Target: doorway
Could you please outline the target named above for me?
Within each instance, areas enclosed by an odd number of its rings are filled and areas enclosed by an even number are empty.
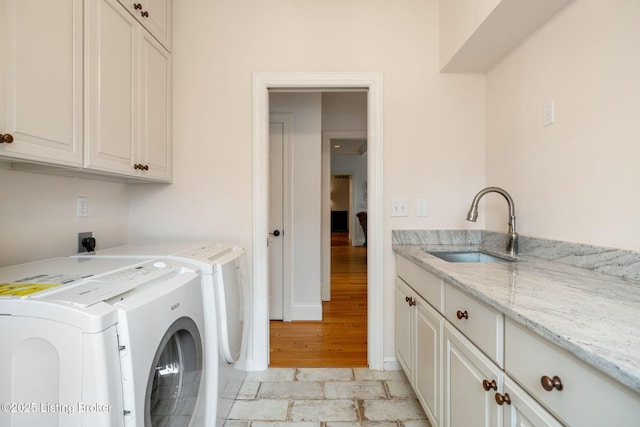
[[[367,351],[368,366],[372,369],[382,370],[384,366],[383,355],[383,279],[382,184],[382,75],[378,73],[254,73],[254,80],[254,222],[253,232],[254,238],[253,251],[254,315],[247,368],[254,371],[265,370],[269,364],[268,263],[266,240],[268,233],[268,187],[269,89],[298,91],[308,89],[350,89],[367,91],[367,132],[369,140],[368,171],[367,177],[368,187],[367,209],[369,213],[368,226],[369,233],[367,253],[367,312],[379,314],[368,316],[367,327],[368,334]]]

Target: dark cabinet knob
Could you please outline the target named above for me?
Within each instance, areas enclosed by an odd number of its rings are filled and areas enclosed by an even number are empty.
[[[552,391],[555,389],[559,391],[563,390],[563,385],[560,378],[557,376],[553,376],[555,377],[551,378],[547,376],[542,376],[540,381],[543,388],[547,391]]]
[[[280,236],[281,232],[277,229],[276,229],[271,233],[269,234],[274,235],[272,236],[276,237]]]
[[[466,310],[464,312],[459,310],[458,310],[456,314],[457,318],[461,320],[462,319],[468,319],[468,314]]]
[[[146,11],[142,11],[141,14],[141,16],[145,17],[149,17],[149,13]]]
[[[141,10],[142,8],[142,7],[141,3],[135,3],[134,5],[134,9],[137,10]]]
[[[506,404],[511,405],[511,402],[509,394],[507,393],[504,394],[496,393],[495,396],[496,403],[501,406],[506,403]]]
[[[12,143],[13,141],[14,140],[12,135],[10,134],[0,134],[0,143]]]
[[[497,384],[495,380],[491,380],[491,381],[485,379],[484,381],[483,379],[483,386],[484,390],[489,391],[493,389],[493,390],[497,391]]]

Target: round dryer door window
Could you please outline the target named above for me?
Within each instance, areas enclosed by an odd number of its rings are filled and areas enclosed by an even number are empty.
[[[188,425],[195,412],[202,374],[203,356],[203,348],[200,334],[196,325],[192,319],[184,317],[175,321],[165,334],[156,352],[147,385],[145,401],[145,426],[163,427],[182,426]]]

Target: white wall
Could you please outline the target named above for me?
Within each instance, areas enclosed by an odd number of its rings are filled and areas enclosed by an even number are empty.
[[[321,93],[271,93],[270,98],[270,113],[292,113],[294,131],[291,157],[293,165],[291,180],[291,205],[292,219],[291,230],[284,231],[291,240],[292,247],[291,260],[292,270],[292,320],[322,320],[321,283],[321,250],[320,246],[321,232]]]
[[[624,0],[582,0],[571,3],[542,28],[491,70],[487,75],[487,184],[504,187],[515,199],[519,234],[640,251],[640,198],[637,191],[640,178],[640,44],[640,2]],[[506,203],[497,195],[485,216],[488,230],[506,231]],[[543,127],[543,104],[555,100],[555,124]]]
[[[354,0],[340,3],[317,0],[298,2],[286,0],[230,2],[192,0],[174,2],[174,185],[152,187],[136,185],[131,188],[131,236],[133,240],[153,235],[221,239],[235,242],[247,248],[250,263],[252,255],[252,73],[258,71],[374,71],[384,73],[384,129],[385,261],[385,312],[372,314],[385,317],[385,357],[394,357],[393,307],[394,261],[391,246],[391,230],[395,228],[460,228],[472,196],[484,183],[484,75],[441,75],[438,71],[438,0]],[[410,217],[390,219],[388,208],[391,198],[411,199]],[[429,197],[432,214],[426,218],[416,218],[412,208],[416,197]]]
[[[42,174],[11,170],[8,163],[0,163],[0,244],[0,267],[53,257],[71,255],[77,253],[77,232],[92,231],[97,241],[97,248],[104,248],[127,243],[128,233],[128,195],[127,186],[121,183]],[[76,200],[80,195],[88,198],[89,207],[88,216],[83,218],[76,218]]]

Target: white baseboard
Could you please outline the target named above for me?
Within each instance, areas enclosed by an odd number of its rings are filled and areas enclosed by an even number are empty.
[[[302,320],[311,321],[318,321],[322,320],[322,305],[292,305],[292,321],[304,321]]]
[[[384,358],[384,370],[387,371],[395,371],[400,370],[402,369],[396,357],[388,357]]]

